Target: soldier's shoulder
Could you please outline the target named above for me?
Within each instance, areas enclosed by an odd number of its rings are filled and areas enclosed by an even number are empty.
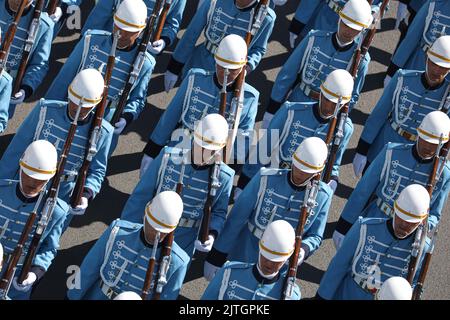
[[[260,175],[263,176],[281,176],[286,174],[291,170],[287,169],[271,168],[269,168],[264,167],[260,169]]]
[[[2,79],[6,79],[3,81],[9,82],[7,83],[12,83],[13,79],[9,73],[7,72],[5,71],[7,70],[2,70],[2,71],[1,75]]]
[[[206,78],[211,77],[214,73],[214,72],[199,68],[193,68],[188,71],[187,77],[191,76],[198,77],[202,77]]]
[[[46,29],[51,28],[49,27],[55,23],[50,19],[50,18],[47,13],[42,13],[40,17],[40,23],[45,26]]]
[[[172,147],[166,146],[162,149],[164,153],[169,155],[172,158],[178,158],[182,159],[182,158],[189,150],[176,147]]]
[[[237,261],[229,261],[225,263],[223,267],[225,269],[247,269],[252,268],[254,264],[250,263],[241,262]]]
[[[83,37],[89,36],[104,37],[109,37],[111,36],[111,32],[104,30],[93,29],[89,29],[84,33]]]
[[[111,225],[113,227],[117,227],[124,231],[130,232],[134,232],[139,230],[142,228],[142,224],[129,221],[120,219],[117,219],[113,221]]]
[[[284,104],[288,110],[292,110],[299,111],[308,110],[313,107],[316,103],[317,102],[292,102],[288,101],[284,103]]]
[[[114,131],[114,127],[108,122],[110,121],[102,121],[102,128],[109,133],[112,133]]]
[[[391,218],[364,218],[360,216],[359,218],[358,216],[358,222],[362,225],[376,225],[383,224],[388,220]]]
[[[390,150],[403,150],[410,149],[413,144],[405,143],[400,143],[388,142],[388,144],[386,146],[387,149]]]
[[[39,106],[56,109],[66,108],[68,104],[66,101],[64,101],[48,99],[41,98],[38,103]]]
[[[188,254],[174,241],[172,247],[172,257],[177,260],[181,262],[179,263],[183,265],[188,265],[190,261],[190,258]]]
[[[146,50],[145,55],[147,64],[148,64],[152,67],[154,67],[156,64],[156,59],[147,51]]]
[[[228,165],[222,162],[221,165],[221,174],[223,174],[230,178],[234,177],[235,173],[234,169],[233,169]]]
[[[254,87],[248,83],[246,82],[244,86],[244,89],[246,97],[253,96],[255,98],[259,98],[260,94],[260,92]]]
[[[333,32],[329,31],[321,30],[316,30],[314,29],[310,31],[307,36],[310,37],[318,37],[322,38],[329,37],[333,35]]]
[[[6,179],[0,179],[0,188],[6,188],[11,186],[19,182],[18,180]]]
[[[423,72],[424,71],[413,70],[399,69],[397,72],[397,73],[399,77],[408,78],[415,78],[421,76],[421,75]]]
[[[330,186],[326,183],[322,181],[320,181],[319,184],[320,190],[326,194],[327,196],[332,197],[333,195],[333,191]]]
[[[268,8],[266,18],[267,19],[271,20],[269,21],[274,21],[276,19],[276,15],[275,11],[271,8]]]

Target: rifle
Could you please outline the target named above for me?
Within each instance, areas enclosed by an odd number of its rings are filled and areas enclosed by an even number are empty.
[[[330,122],[329,125],[328,131],[326,136],[325,143],[329,149],[329,153],[327,162],[326,167],[323,174],[324,176],[323,180],[326,184],[330,181],[332,168],[334,161],[336,157],[337,150],[339,146],[335,143],[331,144],[335,140],[333,139],[336,129],[338,113],[339,113],[342,103],[342,97],[340,97],[335,107],[334,113]],[[344,129],[345,125],[343,117],[341,117],[340,123],[339,127],[343,123],[342,129]],[[348,112],[348,106],[347,108],[347,114]],[[343,136],[343,130],[342,132],[342,138]]]
[[[137,50],[135,59],[127,78],[125,86],[123,90],[115,111],[110,123],[113,124],[117,123],[124,109],[130,93],[133,86],[135,84],[144,64],[147,47],[150,41],[152,33],[154,29],[160,12],[162,7],[162,0],[156,0],[153,10],[148,23],[144,31],[142,39],[139,45],[139,49]]]
[[[28,36],[26,40],[18,70],[14,82],[13,91],[13,95],[20,91],[21,84],[24,76],[33,45],[34,45],[39,28],[40,17],[44,6],[44,0],[38,0],[36,4],[32,21],[30,23],[28,31]]]
[[[155,238],[153,243],[152,252],[147,269],[143,287],[141,294],[141,296],[142,300],[146,300],[149,293],[153,277],[153,273],[155,265],[156,257],[156,253],[160,237],[160,232],[156,232]]]
[[[7,295],[16,271],[17,270],[17,266],[21,257],[26,243],[34,225],[41,202],[46,191],[42,190],[37,201],[33,210],[28,217],[21,234],[17,245],[12,253],[12,257],[6,268],[2,278],[0,281],[0,299],[5,300],[7,299]]]
[[[174,230],[168,234],[164,240],[162,251],[160,258],[159,268],[158,273],[158,277],[156,283],[156,288],[152,300],[159,300],[164,286],[167,284],[167,274],[170,266],[171,258],[171,252],[174,239]],[[184,186],[183,180],[184,176],[185,168],[184,158],[183,160],[179,180],[176,187],[176,192],[181,196]]]
[[[36,230],[29,247],[27,255],[25,259],[19,279],[19,283],[22,283],[27,277],[27,275],[30,270],[41,239],[44,232],[53,214],[53,212],[56,206],[60,183],[62,177],[64,172],[65,164],[66,164],[70,149],[72,143],[77,129],[77,124],[82,106],[83,97],[82,96],[74,118],[71,123],[66,140],[65,141],[60,159],[58,163],[57,170],[54,177],[53,177],[51,186],[43,208],[41,212],[41,217],[36,228]]]
[[[55,13],[56,9],[57,8],[59,4],[59,0],[50,0],[50,1],[47,7],[47,12],[49,16],[53,15]]]
[[[14,39],[20,20],[27,5],[27,0],[22,0],[22,1],[14,17],[13,21],[5,34],[5,40],[4,40],[0,50],[0,75],[5,68],[7,61],[9,53],[10,48]]]
[[[316,199],[319,189],[320,174],[317,174],[308,184],[306,189],[298,223],[296,229],[296,235],[294,252],[290,258],[289,263],[289,268],[284,283],[284,289],[282,292],[282,300],[290,300],[294,291],[297,272],[298,266],[298,261],[302,242],[302,238],[305,225],[308,217],[313,208],[316,206]]]
[[[83,163],[80,169],[76,184],[71,197],[70,202],[71,207],[73,208],[80,204],[84,189],[84,187],[90,165],[93,159],[98,152],[97,147],[101,134],[102,123],[108,99],[108,94],[110,81],[115,64],[115,59],[117,44],[119,36],[119,31],[113,34],[113,43],[109,55],[105,73],[104,84],[104,89],[102,99],[96,110],[94,119],[91,125],[90,134],[90,138],[88,144],[88,150],[83,161]]]
[[[156,30],[152,38],[152,42],[159,40],[161,38],[161,34],[163,30],[167,16],[167,15],[169,11],[173,0],[165,0],[164,7],[160,15],[156,29]]]

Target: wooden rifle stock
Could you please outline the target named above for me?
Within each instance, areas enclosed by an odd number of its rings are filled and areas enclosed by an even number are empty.
[[[157,232],[153,243],[152,254],[149,260],[149,262],[146,273],[143,288],[141,294],[141,296],[142,300],[146,300],[150,292],[150,289],[153,278],[153,274],[155,266],[156,258],[156,253],[160,237],[160,233],[158,232]]]
[[[154,34],[152,38],[152,42],[159,40],[161,37],[162,32],[164,27],[168,12],[169,12],[172,2],[172,0],[165,0],[164,7],[160,15],[156,29]]]
[[[49,16],[54,14],[59,4],[59,0],[50,0],[49,4],[47,8],[47,12]]]

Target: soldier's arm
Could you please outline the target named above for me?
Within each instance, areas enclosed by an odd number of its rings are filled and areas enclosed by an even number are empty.
[[[11,77],[4,78],[0,74],[0,78],[3,83],[3,85],[0,92],[0,133],[2,133],[7,127],[8,118],[8,114],[10,98],[12,94],[12,82],[10,78]]]
[[[222,173],[223,180],[220,192],[219,192],[211,211],[212,215],[209,227],[211,231],[217,232],[216,237],[220,234],[224,226],[228,210],[228,205],[231,192],[233,186],[234,176],[234,170],[231,176],[225,173]]]
[[[324,275],[321,280],[317,295],[321,298],[329,300],[333,299],[347,273],[351,272],[351,264],[359,241],[361,224],[358,222],[352,227],[343,241],[342,245],[331,261]]]
[[[450,190],[450,170],[448,164],[447,164],[442,174],[443,184],[438,184],[438,189],[432,192],[436,193],[436,196],[432,198],[429,217],[428,218],[428,223],[431,228],[435,228],[439,222],[441,217],[442,211],[444,208],[447,201]]]
[[[109,25],[109,22],[113,23],[113,17],[114,11],[113,13],[114,0],[101,0],[96,2],[96,4],[90,13],[81,31],[82,36],[88,29],[93,30],[95,29],[100,30],[110,30],[114,27],[111,25]]]
[[[219,293],[223,278],[225,269],[222,267],[215,275],[205,290],[201,298],[201,300],[218,300],[219,296]]]
[[[347,147],[354,130],[353,125],[353,124],[350,118],[347,118],[347,121],[344,127],[344,136],[338,148],[338,150],[336,154],[336,159],[333,166],[331,177],[331,179],[338,181],[339,181],[339,176],[340,168],[342,161],[343,155]]]
[[[366,75],[367,75],[371,58],[369,53],[367,53],[361,61],[360,65],[358,69],[357,76],[355,80],[353,92],[351,102],[350,100],[349,106],[350,110],[351,110],[356,107],[357,103],[358,103],[359,97],[364,85]]]
[[[289,31],[298,35],[300,34],[304,27],[313,17],[316,10],[319,5],[323,5],[323,1],[311,0],[302,0],[298,6],[293,19],[289,28]]]
[[[265,54],[267,50],[267,46],[270,35],[271,36],[275,22],[276,16],[272,9],[268,9],[272,15],[268,13],[264,20],[261,28],[255,36],[250,45],[249,48],[247,65],[249,66],[252,71],[255,70],[261,60]]]
[[[176,271],[171,275],[163,289],[162,296],[164,300],[176,300],[179,294],[179,292],[182,286],[189,263],[189,260],[186,256],[186,261],[181,261],[181,265],[177,266]],[[174,268],[174,265],[170,266]]]
[[[175,40],[180,27],[186,3],[186,0],[177,0],[172,3],[170,10],[168,14],[162,31],[161,38],[165,38],[167,47],[174,43]]]

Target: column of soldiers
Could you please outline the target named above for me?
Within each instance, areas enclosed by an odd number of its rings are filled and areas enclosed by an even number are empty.
[[[0,299],[28,299],[56,256],[61,237],[75,215],[82,215],[101,190],[109,160],[124,129],[139,117],[145,106],[151,77],[159,56],[168,46],[174,49],[164,73],[164,90],[171,91],[179,81],[179,88],[152,132],[142,153],[140,179],[123,208],[120,219],[114,220],[84,258],[79,271],[81,287],[67,290],[67,298],[108,300],[177,299],[195,251],[206,253],[203,276],[210,282],[201,298],[205,300],[300,300],[301,291],[295,280],[303,262],[320,249],[333,197],[339,185],[340,166],[354,129],[350,113],[357,105],[371,59],[368,50],[389,1],[343,0],[301,1],[289,29],[292,52],[277,75],[263,119],[260,141],[251,147],[260,94],[257,83],[245,83],[246,75],[254,71],[264,58],[276,19],[275,8],[287,0],[202,0],[182,37],[174,47],[187,0],[99,0],[87,18],[75,47],[46,92],[23,121],[0,160]],[[431,259],[442,211],[450,191],[449,143],[450,127],[450,34],[450,0],[404,1],[399,5],[398,22],[409,12],[409,28],[397,47],[387,72],[383,94],[369,115],[359,141],[352,164],[359,181],[343,209],[332,237],[337,251],[320,283],[316,299],[419,299],[427,271],[424,260]],[[0,54],[0,134],[21,104],[34,95],[48,72],[52,41],[64,25],[69,5],[79,5],[82,1],[0,0],[1,49]],[[244,160],[242,170],[230,163]],[[233,194],[234,175],[240,174]]]

